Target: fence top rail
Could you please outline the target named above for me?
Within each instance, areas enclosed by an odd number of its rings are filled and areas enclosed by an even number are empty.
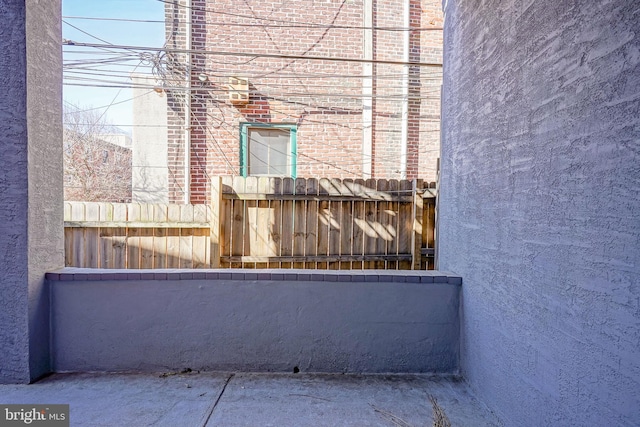
[[[323,201],[334,201],[338,202],[361,201],[361,200],[372,201],[413,202],[413,195],[397,195],[384,193],[374,194],[346,195],[317,195],[295,194],[273,194],[251,193],[223,193],[223,199],[248,200],[270,200]]]
[[[393,201],[400,197],[410,197],[417,193],[425,197],[435,197],[436,187],[436,182],[426,182],[421,179],[410,180],[380,179],[360,179],[298,178],[262,177],[244,177],[222,176],[221,179],[223,197],[244,199],[257,200],[266,200],[276,195],[281,199],[287,200],[295,195],[298,200],[304,200],[303,196],[321,198],[325,200],[329,197],[343,197]]]
[[[64,228],[130,228],[178,229],[176,228],[206,229],[210,229],[210,223],[190,222],[142,222],[112,221],[64,221]]]
[[[67,200],[64,204],[64,216],[65,226],[72,227],[81,222],[86,226],[91,227],[86,223],[102,223],[101,227],[106,227],[155,228],[173,228],[202,226],[207,228],[212,216],[212,207],[208,205],[192,205],[133,203],[80,202]],[[103,225],[107,223],[112,225]]]

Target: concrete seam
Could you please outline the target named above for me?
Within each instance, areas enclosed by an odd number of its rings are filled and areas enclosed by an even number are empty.
[[[206,427],[214,411],[221,399],[227,387],[231,380],[235,375],[235,373],[232,373],[227,379],[224,385],[217,398],[213,404],[210,408],[203,423],[202,422],[202,427]]]

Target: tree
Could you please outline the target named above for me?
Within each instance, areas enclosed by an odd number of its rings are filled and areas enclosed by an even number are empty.
[[[112,202],[131,202],[131,149],[120,144],[114,143],[117,138],[123,139],[125,135],[121,130],[107,123],[99,109],[83,109],[69,104],[65,109],[63,114],[64,130],[63,134],[64,148],[64,200]]]

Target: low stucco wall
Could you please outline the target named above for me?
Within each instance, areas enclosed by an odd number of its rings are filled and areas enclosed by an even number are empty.
[[[48,275],[51,284],[52,316],[52,363],[54,371],[154,371],[190,368],[196,370],[291,371],[296,367],[305,372],[457,372],[459,356],[459,327],[458,314],[460,277],[431,271],[401,272],[360,271],[352,273],[318,273],[298,270],[274,271],[146,271],[142,272],[98,270],[66,269]]]

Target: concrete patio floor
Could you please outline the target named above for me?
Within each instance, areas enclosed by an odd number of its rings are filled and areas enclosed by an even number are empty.
[[[293,426],[432,426],[432,407],[428,395],[434,396],[449,418],[453,426],[500,426],[498,419],[470,393],[466,384],[455,377],[426,375],[374,375],[238,373],[188,373],[140,374],[100,374],[96,373],[56,374],[30,385],[0,385],[0,404],[70,404],[71,426],[276,426],[280,427]]]

